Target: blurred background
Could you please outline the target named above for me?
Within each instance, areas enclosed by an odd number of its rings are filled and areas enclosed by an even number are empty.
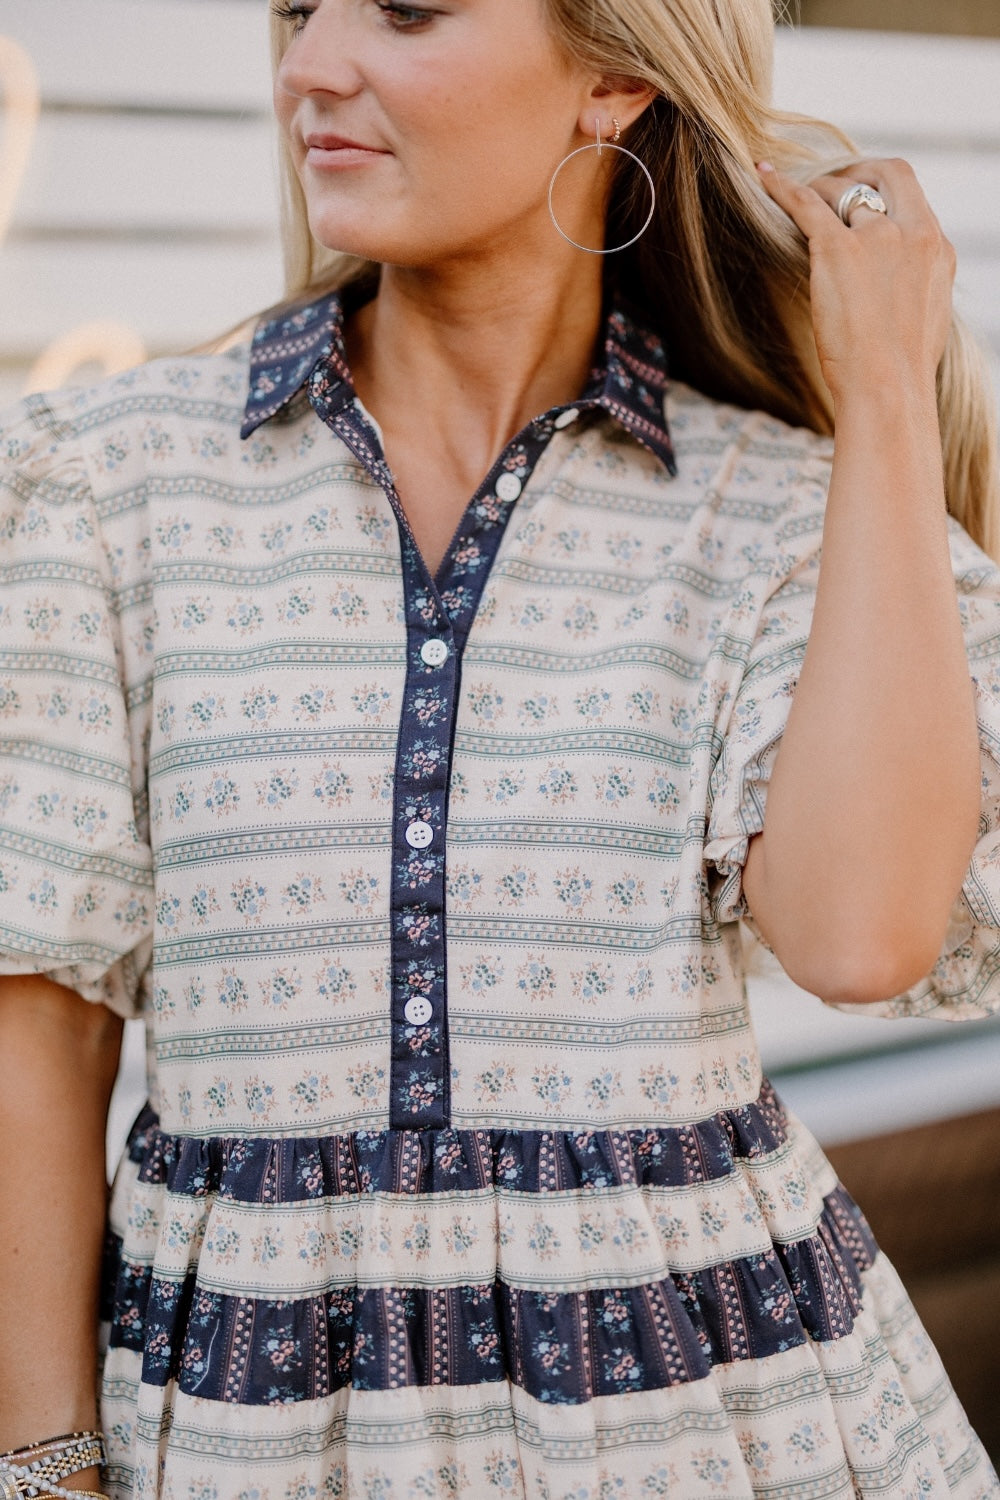
[[[0,0],[0,407],[29,390],[75,382],[209,340],[278,298],[282,292],[264,0]],[[783,1096],[818,1134],[906,1280],[978,1430],[1000,1456],[1000,1022],[958,1027],[923,1021],[902,1023],[836,1014],[798,990],[758,951],[752,955],[751,995],[766,1063]],[[796,25],[778,29],[776,103],[833,120],[869,151],[911,159],[959,253],[958,303],[1000,364],[1000,0],[799,0]],[[142,1039],[132,1028],[113,1115],[108,1157],[112,1159],[143,1095]]]

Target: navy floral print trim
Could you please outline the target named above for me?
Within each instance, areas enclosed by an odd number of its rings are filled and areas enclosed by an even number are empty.
[[[554,433],[592,410],[607,412],[674,473],[674,458],[664,415],[665,357],[657,339],[637,331],[621,311],[611,312],[604,334],[603,361],[576,404],[554,408],[533,420],[506,447],[470,501],[437,577],[431,578],[413,537],[375,426],[357,398],[349,371],[343,334],[344,308],[336,293],[262,323],[254,336],[243,435],[245,439],[304,389],[316,414],[341,440],[387,497],[398,526],[407,639],[407,666],[394,778],[391,914],[391,1057],[389,1107],[391,1128],[440,1130],[450,1123],[450,1086],[445,917],[447,802],[463,649],[515,504]]]
[[[813,1340],[830,1341],[850,1334],[861,1303],[861,1272],[870,1266],[876,1251],[864,1219],[847,1194],[840,1188],[828,1198],[817,1233],[795,1244],[640,1286],[561,1293],[510,1288],[503,1283],[445,1288],[336,1288],[314,1297],[282,1300],[224,1294],[198,1286],[194,1273],[178,1282],[122,1260],[118,1265],[110,1344],[143,1354],[143,1383],[160,1387],[175,1379],[183,1392],[211,1400],[260,1405],[320,1398],[346,1386],[365,1391],[440,1384],[468,1386],[508,1379],[540,1401],[575,1405],[597,1396],[651,1390],[704,1378],[714,1364],[767,1357]]]
[[[527,1131],[505,1130],[377,1131],[315,1137],[265,1138],[201,1138],[163,1134],[148,1107],[138,1118],[130,1139],[129,1157],[139,1168],[139,1180],[188,1197],[216,1196],[235,1203],[296,1203],[350,1194],[386,1193],[418,1197],[434,1193],[476,1192],[497,1186],[527,1194],[633,1185],[641,1188],[689,1186],[730,1177],[738,1161],[762,1160],[782,1148],[787,1138],[783,1113],[771,1085],[766,1081],[757,1102],[689,1125],[627,1131]]]
[[[861,1276],[878,1254],[867,1222],[848,1194],[838,1186],[825,1197],[815,1232],[755,1253],[632,1286],[540,1291],[503,1281],[440,1288],[339,1285],[305,1297],[242,1296],[200,1284],[194,1272],[174,1277],[125,1258],[120,1241],[109,1239],[104,1275],[112,1345],[143,1354],[143,1381],[161,1387],[174,1378],[187,1394],[250,1405],[318,1398],[346,1386],[367,1390],[438,1384],[466,1385],[508,1380],[542,1401],[575,1405],[598,1395],[655,1389],[703,1378],[715,1364],[761,1358],[817,1340],[836,1340],[851,1333],[861,1301]],[[755,1103],[691,1125],[619,1132],[385,1131],[311,1139],[198,1139],[165,1135],[148,1109],[135,1124],[128,1150],[140,1184],[166,1193],[175,1213],[184,1202],[212,1205],[323,1205],[377,1194],[425,1208],[434,1202],[480,1201],[489,1191],[533,1195],[550,1207],[577,1190],[682,1188],[724,1182],[744,1163],[766,1164],[787,1144],[785,1117],[769,1083]]]
[[[349,383],[350,377],[343,342],[344,297],[334,292],[305,305],[283,311],[257,324],[252,343],[249,385],[241,436],[246,438],[306,389],[310,375],[324,364]],[[603,409],[662,461],[672,475],[677,470],[664,408],[664,398],[668,388],[666,354],[659,338],[638,328],[623,310],[614,309],[606,319],[601,348],[603,358],[592,371],[585,391],[573,406],[554,408],[553,417],[575,409]]]

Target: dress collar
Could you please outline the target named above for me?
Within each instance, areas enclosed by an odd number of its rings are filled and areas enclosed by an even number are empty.
[[[343,340],[344,309],[341,295],[336,292],[262,320],[256,328],[251,349],[249,388],[240,436],[246,438],[285,407],[308,384],[311,373],[323,363],[329,381],[343,385],[346,400],[355,398]],[[659,338],[642,330],[620,309],[614,308],[606,318],[602,345],[603,361],[593,369],[585,391],[577,401],[556,409],[557,426],[567,426],[558,416],[596,408],[602,409],[659,459],[672,475],[677,471],[663,404],[667,388],[666,356]]]

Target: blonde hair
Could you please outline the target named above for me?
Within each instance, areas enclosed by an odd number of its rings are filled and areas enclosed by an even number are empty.
[[[803,178],[843,165],[859,154],[850,140],[833,126],[771,107],[774,17],[771,0],[543,0],[555,34],[571,55],[610,80],[636,80],[656,91],[655,100],[627,134],[627,145],[647,164],[657,185],[657,214],[651,229],[633,248],[614,258],[614,275],[636,310],[665,340],[673,372],[708,395],[824,432],[832,430],[831,398],[820,373],[809,310],[809,255],[802,235],[760,188],[754,163],[765,159]],[[1000,475],[998,471],[996,410],[985,356],[957,318],[937,378],[948,509],[987,552],[1000,553]],[[366,262],[322,247],[309,232],[304,200],[292,165],[282,145],[283,224],[287,294],[294,299],[346,284],[374,270]],[[609,202],[609,240],[628,240],[642,222],[647,202],[623,162]],[[275,19],[271,25],[275,63],[287,44],[288,29]]]

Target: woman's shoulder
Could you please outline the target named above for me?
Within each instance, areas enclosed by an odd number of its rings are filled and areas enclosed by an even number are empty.
[[[248,382],[249,345],[243,343],[220,351],[163,356],[91,384],[29,394],[0,414],[0,467],[35,474],[58,471],[82,457],[111,434],[127,442],[135,431],[140,437],[153,419],[170,426],[210,415],[220,423],[241,423]]]
[[[787,422],[766,411],[745,408],[707,396],[682,382],[672,381],[667,394],[666,410],[681,483],[690,489],[705,522],[719,538],[729,537],[732,544],[748,556],[806,554],[818,549],[824,520],[833,452],[833,438]]]
[[[708,482],[715,510],[744,517],[754,515],[788,549],[795,543],[811,550],[820,543],[834,450],[834,436],[787,423],[769,412],[747,409],[711,398],[681,382],[671,382],[666,409],[679,466],[712,473]],[[976,616],[977,604],[964,602],[974,597],[1000,605],[1000,564],[983,551],[956,519],[947,517],[952,563],[964,616],[969,620]]]
[[[781,462],[793,457],[829,466],[833,453],[833,437],[803,426],[794,425],[763,409],[744,407],[709,396],[681,381],[671,379],[666,398],[666,411],[671,431],[679,441],[696,442],[711,441],[715,446],[735,444],[758,457]]]

